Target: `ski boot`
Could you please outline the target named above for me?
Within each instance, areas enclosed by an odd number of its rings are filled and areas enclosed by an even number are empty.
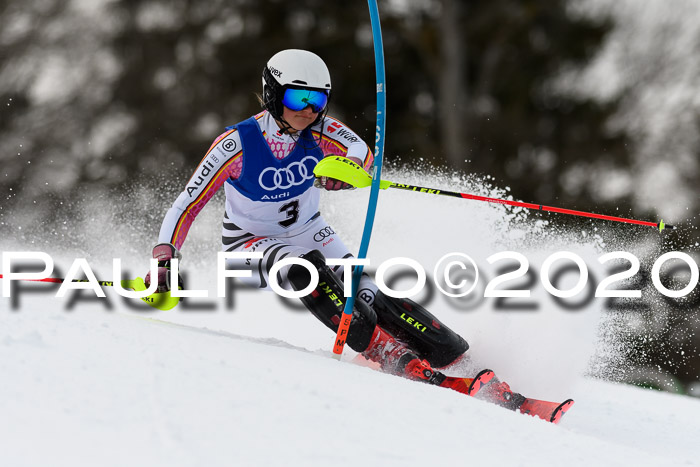
[[[368,347],[362,354],[365,358],[380,364],[383,371],[412,380],[422,381],[431,384],[452,389],[463,394],[473,396],[493,378],[493,372],[489,370],[482,371],[474,378],[460,378],[447,376],[440,372],[433,369],[428,361],[420,358],[403,344],[378,326],[377,326]]]

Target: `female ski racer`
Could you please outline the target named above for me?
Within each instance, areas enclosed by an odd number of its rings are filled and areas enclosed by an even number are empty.
[[[319,212],[319,189],[340,190],[353,188],[343,182],[328,178],[314,179],[313,170],[318,161],[327,155],[346,156],[367,169],[372,165],[373,156],[368,146],[350,128],[326,114],[331,92],[330,74],[322,59],[309,51],[292,49],[279,52],[268,61],[263,71],[262,112],[226,129],[214,142],[164,219],[153,255],[158,261],[159,292],[170,290],[168,269],[172,258],[181,258],[179,251],[196,216],[219,188],[224,187],[226,199],[222,233],[222,250],[229,252],[262,252],[262,258],[229,262],[228,269],[250,269],[253,276],[244,280],[269,290],[269,270],[275,262],[287,257],[300,257],[308,261],[319,271],[319,286],[302,300],[314,316],[336,333],[343,307],[342,266],[328,267],[324,258],[347,258],[352,256],[338,235]],[[361,280],[346,344],[369,360],[379,363],[386,372],[466,392],[464,384],[433,369],[451,365],[467,351],[468,343],[419,305],[408,299],[397,299],[385,296],[365,274]],[[300,291],[310,283],[310,273],[305,267],[293,265],[279,270],[278,282]],[[495,379],[489,386],[499,404],[515,409],[526,399]]]

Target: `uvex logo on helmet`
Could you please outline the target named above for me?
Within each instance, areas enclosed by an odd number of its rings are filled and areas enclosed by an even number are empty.
[[[300,161],[292,163],[288,167],[279,168],[269,167],[265,169],[260,173],[258,181],[261,188],[267,191],[284,190],[301,185],[314,178],[313,170],[319,160],[311,156],[306,156]]]

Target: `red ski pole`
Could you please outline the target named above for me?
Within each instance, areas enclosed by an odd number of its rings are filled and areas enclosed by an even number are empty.
[[[551,212],[605,220],[619,222],[655,227],[661,231],[666,228],[675,229],[674,225],[665,224],[662,219],[659,223],[605,215],[549,206],[537,204],[486,197],[464,193],[455,192],[440,190],[405,184],[392,183],[389,187],[398,189],[450,196],[473,200],[507,205],[526,208],[535,210]]]
[[[55,283],[62,283],[66,280],[62,278],[53,278],[31,279],[24,278],[18,280],[38,282]],[[97,281],[98,285],[102,286],[106,286],[110,287],[115,285],[113,281]],[[70,282],[90,282],[89,280],[85,279],[75,279]],[[0,273],[0,279],[3,279],[3,275]]]
[[[666,228],[675,229],[672,225],[665,224],[662,220],[658,223],[625,218],[592,213],[530,203],[500,199],[418,186],[393,182],[385,180],[380,180],[380,189],[392,188],[430,194],[440,195],[507,205],[541,211],[545,211],[578,216],[640,225],[654,227],[661,231]],[[347,158],[338,156],[330,156],[321,160],[314,169],[314,174],[318,177],[325,176],[337,179],[359,188],[370,186],[372,178],[364,169]]]
[[[172,297],[170,291],[166,292],[156,292],[141,298],[142,301],[153,307],[163,311],[171,309],[179,303],[180,297]],[[148,290],[143,279],[139,277],[135,279],[121,281],[121,288],[128,289],[138,292]],[[42,278],[36,279],[22,278],[13,280],[17,280],[60,284],[67,281],[63,278]],[[114,281],[97,281],[97,284],[103,287],[114,287]],[[69,282],[82,283],[91,282],[87,279],[74,279]],[[0,279],[5,278],[0,273]]]

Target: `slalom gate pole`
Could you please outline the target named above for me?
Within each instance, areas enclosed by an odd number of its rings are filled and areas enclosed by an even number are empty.
[[[367,254],[375,216],[380,186],[385,134],[386,95],[384,57],[380,23],[377,0],[368,0],[374,47],[376,82],[376,97],[377,103],[375,143],[373,171],[369,203],[358,256],[359,259],[365,259]],[[333,351],[334,358],[340,360],[348,334],[351,321],[355,299],[363,269],[362,265],[353,267],[351,294],[346,299],[344,310],[339,324]]]
[[[676,229],[673,225],[665,224],[662,219],[658,223],[618,217],[573,210],[531,203],[494,198],[419,186],[397,183],[385,180],[379,181],[366,172],[357,164],[344,157],[332,156],[323,159],[314,169],[314,173],[317,177],[325,176],[337,179],[359,188],[370,186],[374,187],[378,183],[380,189],[392,188],[436,195],[448,196],[525,208],[540,211],[544,211],[577,216],[654,227],[661,231],[665,229]]]

